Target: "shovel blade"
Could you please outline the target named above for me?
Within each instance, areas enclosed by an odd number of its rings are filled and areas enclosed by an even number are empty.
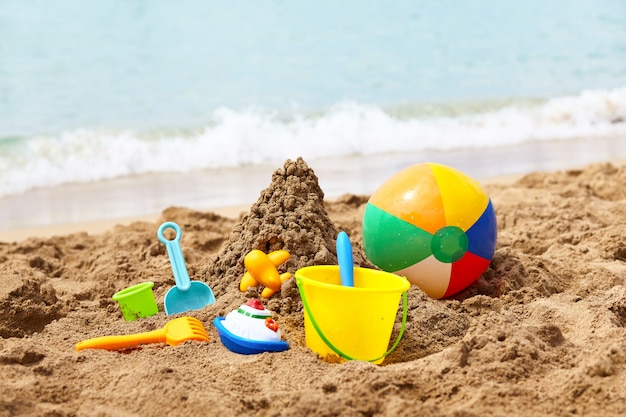
[[[181,291],[177,286],[170,288],[166,294],[164,300],[164,308],[167,316],[168,315],[185,312],[191,310],[196,310],[215,303],[216,299],[211,289],[207,284],[197,281],[192,281],[188,290],[186,291]]]

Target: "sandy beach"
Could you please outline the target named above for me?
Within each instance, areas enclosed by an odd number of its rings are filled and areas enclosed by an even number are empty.
[[[307,416],[333,417],[626,416],[626,24],[626,6],[616,1],[549,2],[533,0],[497,7],[493,1],[450,2],[228,2],[36,2],[7,0],[0,9],[0,417]],[[141,288],[154,297],[144,302],[139,313],[127,310],[119,298]]]
[[[289,351],[245,356],[231,352],[221,343],[213,322],[252,298],[261,298],[257,289],[240,292],[237,286],[244,272],[243,257],[251,249],[287,249],[293,255],[279,270],[291,272],[308,265],[337,263],[333,238],[344,229],[352,238],[356,265],[369,265],[362,251],[361,218],[369,195],[357,192],[327,193],[315,166],[289,160],[264,177],[251,205],[234,205],[222,210],[199,210],[181,206],[166,208],[156,216],[77,223],[70,228],[53,226],[2,235],[0,257],[0,416],[160,416],[164,415],[347,416],[578,416],[614,416],[626,414],[626,162],[596,162],[576,168],[534,172],[498,181],[483,182],[496,210],[499,240],[492,263],[475,284],[448,300],[433,300],[413,285],[409,291],[407,330],[396,350],[379,366],[360,361],[333,363],[322,360],[305,346],[302,303],[293,278],[285,282],[280,292],[261,302],[274,313]],[[207,283],[215,293],[217,303],[188,313],[204,323],[210,342],[189,341],[177,346],[151,344],[120,351],[92,350],[75,351],[76,343],[92,337],[138,333],[162,328],[172,317],[163,312],[163,297],[174,281],[165,247],[157,239],[156,230],[163,221],[174,221],[183,228],[182,246],[191,279]],[[125,322],[112,294],[142,281],[153,281],[159,314],[131,322]],[[392,340],[397,335],[401,315],[397,315]]]

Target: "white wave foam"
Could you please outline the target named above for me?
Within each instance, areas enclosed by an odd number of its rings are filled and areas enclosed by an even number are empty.
[[[0,145],[0,196],[22,192],[35,187],[46,187],[72,182],[88,182],[129,175],[162,172],[186,172],[204,169],[262,163],[282,164],[286,159],[301,156],[310,161],[320,158],[384,153],[503,146],[529,141],[560,140],[591,136],[626,135],[626,88],[606,91],[588,91],[576,96],[554,98],[532,108],[509,106],[493,112],[455,117],[397,119],[376,106],[346,102],[338,104],[317,117],[299,116],[286,121],[273,114],[259,111],[237,112],[224,108],[215,112],[212,125],[195,134],[161,134],[149,137],[142,133],[101,131],[87,129],[65,132],[55,136],[35,137]]]

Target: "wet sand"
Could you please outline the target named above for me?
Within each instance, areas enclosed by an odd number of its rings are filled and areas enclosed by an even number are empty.
[[[117,223],[126,224],[138,218],[155,219],[161,211],[170,206],[184,207],[200,210],[237,210],[248,207],[259,197],[259,191],[266,187],[276,166],[267,164],[244,167],[180,174],[158,174],[84,184],[75,184],[29,191],[24,194],[0,197],[0,241],[18,239],[31,235],[50,235],[58,227],[66,232],[81,230],[81,222],[92,230],[100,232]],[[388,178],[403,168],[421,162],[436,162],[452,166],[481,181],[527,173],[579,167],[595,162],[626,159],[626,138],[586,138],[581,140],[528,143],[518,146],[490,149],[361,156],[352,158],[311,161],[327,199],[336,198],[345,193],[360,194],[371,194]]]

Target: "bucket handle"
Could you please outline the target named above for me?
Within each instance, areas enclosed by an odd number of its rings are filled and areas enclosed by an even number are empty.
[[[300,286],[301,283],[299,279],[296,279],[296,283],[299,289],[305,312],[308,313],[311,323],[320,337],[332,351],[341,357],[347,360],[359,360],[344,353],[331,343],[324,334],[314,318],[305,295]],[[408,306],[408,290],[402,293],[402,299],[403,307],[401,328],[396,340],[389,350],[379,357],[374,359],[365,360],[369,362],[375,362],[388,356],[398,345],[404,333],[406,326]]]

